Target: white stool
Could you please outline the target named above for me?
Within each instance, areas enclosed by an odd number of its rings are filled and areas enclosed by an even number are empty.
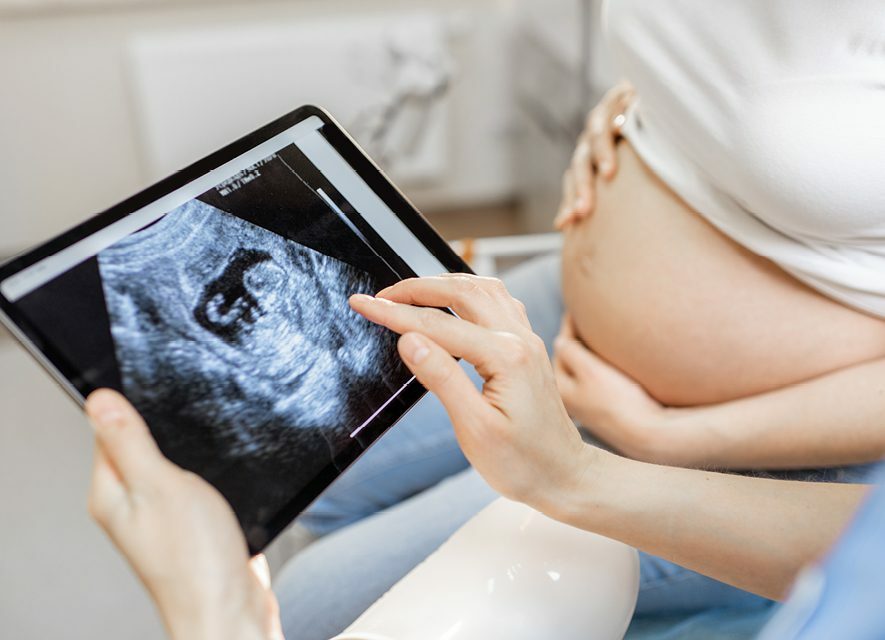
[[[467,523],[423,563],[414,569],[335,640],[539,640],[613,640],[622,639],[632,616],[638,592],[639,562],[637,551],[621,543],[559,523],[518,503],[500,498]]]

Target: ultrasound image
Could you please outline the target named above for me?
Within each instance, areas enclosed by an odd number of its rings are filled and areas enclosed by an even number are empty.
[[[325,467],[347,442],[351,433],[373,415],[410,377],[397,356],[394,335],[351,312],[346,299],[353,293],[374,293],[384,284],[374,275],[295,242],[195,199],[99,254],[98,263],[123,390],[146,419],[165,454],[175,462],[204,476],[226,496],[246,529],[276,513],[293,493]]]

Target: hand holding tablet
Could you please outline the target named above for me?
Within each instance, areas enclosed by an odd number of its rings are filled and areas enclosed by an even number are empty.
[[[95,430],[96,444],[88,510],[117,546],[152,596],[171,640],[206,638],[217,640],[281,640],[278,603],[270,587],[269,569],[263,555],[248,559],[246,542],[230,506],[210,484],[170,463],[159,450],[143,420],[120,394],[102,389],[90,396],[85,407]]]
[[[58,237],[0,267],[0,318],[78,403],[97,388],[108,387],[124,394],[146,421],[162,452],[173,462],[202,476],[221,492],[234,509],[253,553],[257,553],[373,442],[425,393],[397,356],[395,335],[350,311],[346,300],[354,293],[370,294],[408,277],[469,269],[327,114],[305,106]]]
[[[499,492],[546,510],[561,500],[587,471],[599,466],[598,451],[582,443],[553,387],[553,373],[545,349],[532,332],[523,309],[497,280],[460,275],[405,280],[372,296],[359,294],[351,297],[351,306],[366,318],[402,334],[397,347],[409,369],[443,401],[461,444],[472,463]],[[96,425],[98,444],[91,504],[93,513],[148,586],[173,637],[279,638],[278,609],[272,595],[247,569],[246,544],[231,512],[218,493],[202,480],[177,468],[161,455],[137,413],[113,392],[101,391],[89,397],[87,408]],[[625,627],[635,598],[638,567],[635,552],[609,540],[603,553],[619,555],[618,571],[599,571],[601,565],[590,563],[591,574],[610,591],[612,577],[618,578],[622,604],[607,618],[609,626]],[[392,628],[422,629],[394,600],[379,610],[372,624],[390,628],[388,616],[407,621]],[[534,597],[546,591],[558,602],[562,600],[561,588],[529,574],[517,582]],[[452,356],[463,356],[473,363],[486,381],[482,390],[477,389]],[[586,551],[599,553],[597,538],[578,535],[572,527],[557,525]],[[460,541],[445,561],[470,559],[483,552]],[[574,618],[587,619],[578,593],[560,609]],[[484,570],[508,569],[511,555],[530,548],[523,544],[519,552],[512,547]],[[118,416],[109,425],[101,422],[101,405],[113,407]],[[447,616],[465,614],[463,599],[448,602]],[[519,538],[524,535],[528,512],[523,508],[518,515]],[[466,634],[471,638],[484,618],[472,618]],[[457,581],[458,586],[478,582],[470,571]],[[107,472],[109,465],[121,470],[122,482]],[[458,317],[432,307],[455,309]],[[503,601],[495,594],[487,604]],[[539,561],[549,569],[547,554]],[[507,532],[498,525],[493,534]],[[540,629],[551,623],[539,621]]]

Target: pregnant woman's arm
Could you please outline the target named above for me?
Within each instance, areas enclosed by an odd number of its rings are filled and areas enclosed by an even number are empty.
[[[645,461],[682,466],[710,466],[732,469],[763,469],[808,468],[875,461],[885,456],[885,360],[877,360],[848,368],[808,381],[758,395],[723,403],[693,408],[665,408],[651,398],[638,384],[593,354],[577,340],[568,321],[556,343],[554,367],[560,392],[571,415],[600,438],[626,455]]]
[[[559,397],[543,343],[532,332],[521,305],[508,295],[499,281],[466,276],[445,276],[405,281],[379,293],[377,298],[356,295],[350,304],[369,319],[402,334],[399,353],[418,379],[440,398],[449,413],[463,451],[487,482],[502,495],[528,504],[558,520],[620,540],[648,552],[748,590],[771,597],[782,597],[801,567],[821,555],[837,537],[866,491],[862,486],[778,481],[662,467],[625,459],[582,443]],[[451,356],[459,356],[474,364],[486,382],[478,391]],[[459,318],[430,307],[451,307]]]

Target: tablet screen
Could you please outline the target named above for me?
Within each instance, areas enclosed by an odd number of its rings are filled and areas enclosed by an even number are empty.
[[[42,249],[42,254],[4,271],[0,291],[15,328],[81,398],[99,386],[121,390],[145,418],[166,457],[210,481],[231,502],[254,552],[260,549],[419,397],[421,390],[397,355],[395,335],[352,312],[346,300],[354,293],[373,293],[406,277],[439,273],[460,266],[449,253],[428,246],[421,220],[393,190],[378,193],[385,182],[375,168],[354,166],[356,151],[334,124],[315,112],[268,139],[273,129],[253,134],[254,147],[205,172],[192,166],[187,184],[154,192],[157,197],[135,209],[125,203],[103,215],[105,222],[77,230]]]

